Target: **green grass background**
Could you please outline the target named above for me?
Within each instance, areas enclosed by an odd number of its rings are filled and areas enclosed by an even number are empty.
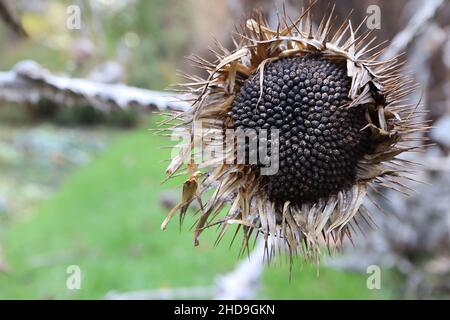
[[[160,182],[164,177],[166,164],[160,161],[169,157],[170,151],[157,148],[168,143],[141,127],[125,133],[104,153],[88,166],[81,169],[69,178],[57,194],[39,208],[35,214],[26,216],[11,224],[1,238],[10,270],[0,274],[0,298],[39,299],[102,299],[110,290],[123,291],[143,290],[184,286],[212,285],[216,276],[231,271],[238,261],[238,243],[229,249],[230,236],[214,249],[215,232],[211,229],[202,235],[200,246],[194,248],[192,232],[188,229],[195,220],[189,215],[180,231],[178,219],[174,219],[166,231],[160,231],[160,224],[168,211],[159,205],[161,192],[166,189],[174,189],[180,181],[161,186]],[[319,276],[315,266],[296,267],[289,283],[289,268],[285,265],[273,265],[265,269],[260,298],[289,299],[381,299],[390,297],[389,289],[371,290],[366,289],[366,275],[357,274],[321,267]],[[80,290],[71,291],[66,288],[66,268],[70,265],[79,265],[82,272],[82,286]]]

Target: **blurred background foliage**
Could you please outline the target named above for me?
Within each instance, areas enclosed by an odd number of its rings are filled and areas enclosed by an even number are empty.
[[[86,104],[71,108],[43,99],[36,104],[14,104],[0,101],[0,298],[103,298],[113,291],[121,292],[182,287],[213,286],[219,275],[232,271],[238,261],[237,243],[229,250],[229,238],[213,249],[214,231],[206,233],[199,247],[194,247],[190,227],[196,219],[189,216],[180,233],[176,222],[164,233],[159,227],[170,206],[178,201],[173,191],[182,181],[161,185],[170,151],[157,149],[170,143],[148,132],[160,117],[147,112],[138,112],[134,110],[105,112]],[[180,81],[176,70],[198,73],[184,57],[192,53],[211,58],[208,46],[213,45],[213,35],[231,49],[234,25],[245,22],[243,18],[255,8],[261,9],[272,21],[276,15],[275,7],[281,8],[282,1],[245,0],[150,0],[41,0],[33,1],[19,0],[14,2],[28,38],[20,37],[0,22],[0,71],[10,70],[19,61],[32,59],[56,74],[108,83],[126,83],[132,86],[160,90]],[[286,265],[275,265],[264,269],[262,285],[257,298],[330,299],[384,299],[404,296],[402,282],[395,273],[383,268],[382,290],[369,290],[366,285],[367,274],[322,265],[319,269],[299,261],[289,283],[289,271]],[[355,8],[354,21],[360,21],[370,3],[382,7],[382,28],[377,34],[379,41],[391,38],[405,25],[413,12],[411,2],[419,5],[421,1],[350,1],[337,1],[337,12],[342,16]],[[66,267],[73,264],[79,265],[83,272],[82,290],[69,291],[66,287]],[[74,4],[80,6],[82,14],[82,30],[66,29],[67,7]],[[286,1],[287,9],[295,16],[303,1]],[[328,4],[328,1],[320,1],[315,10],[320,16]],[[436,119],[448,111],[439,103],[436,107]],[[443,10],[438,26],[445,25],[447,11]],[[428,96],[428,102],[442,101],[442,97]]]

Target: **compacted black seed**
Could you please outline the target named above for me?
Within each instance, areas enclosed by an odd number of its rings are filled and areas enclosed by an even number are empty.
[[[279,145],[279,170],[277,174],[261,176],[264,181],[270,199],[280,205],[287,201],[299,205],[320,199],[350,187],[355,179],[357,162],[368,150],[368,137],[366,132],[361,130],[366,124],[364,109],[360,107],[348,109],[349,100],[348,95],[351,83],[344,64],[337,64],[318,55],[311,54],[301,57],[288,57],[266,65],[263,74],[263,94],[260,89],[260,75],[258,71],[244,82],[229,112],[234,128],[249,129],[278,129],[280,134]],[[259,163],[255,165],[259,170],[263,165]],[[267,140],[270,142],[270,132]]]

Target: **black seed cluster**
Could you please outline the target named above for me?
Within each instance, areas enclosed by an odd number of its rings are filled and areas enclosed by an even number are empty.
[[[258,71],[245,81],[229,112],[234,128],[249,129],[279,129],[279,170],[277,174],[269,176],[261,176],[265,183],[270,200],[282,205],[286,201],[296,204],[311,202],[338,192],[351,186],[355,179],[357,161],[367,151],[368,139],[366,132],[359,130],[366,125],[363,108],[346,108],[349,103],[348,95],[351,83],[346,73],[345,65],[332,62],[318,55],[310,55],[284,58],[265,66],[263,77],[263,93],[260,97],[260,75]],[[258,170],[262,165],[256,164]]]

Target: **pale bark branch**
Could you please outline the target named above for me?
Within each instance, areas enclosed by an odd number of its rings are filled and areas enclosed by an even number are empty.
[[[439,9],[445,4],[446,0],[430,0],[426,1],[419,1],[420,4],[416,10],[416,14],[410,19],[406,27],[395,36],[386,50],[383,55],[383,59],[389,59],[405,51],[413,43],[415,39],[423,33],[426,28],[434,19],[439,12]]]
[[[117,108],[124,109],[135,108],[139,110],[151,109],[156,108],[160,110],[184,110],[190,105],[183,101],[181,96],[168,92],[148,90],[129,86],[122,84],[109,84],[101,83],[80,78],[72,78],[58,75],[54,75],[34,61],[21,61],[10,71],[4,72],[0,72],[0,99],[8,102],[25,103],[37,103],[40,99],[45,98],[55,102],[70,106],[88,104],[96,108],[104,110],[109,110]]]
[[[104,299],[111,300],[162,300],[185,299],[204,299],[212,296],[214,291],[214,287],[180,287],[178,288],[164,288],[152,290],[143,290],[139,291],[127,292],[122,293],[114,291],[109,292]]]

